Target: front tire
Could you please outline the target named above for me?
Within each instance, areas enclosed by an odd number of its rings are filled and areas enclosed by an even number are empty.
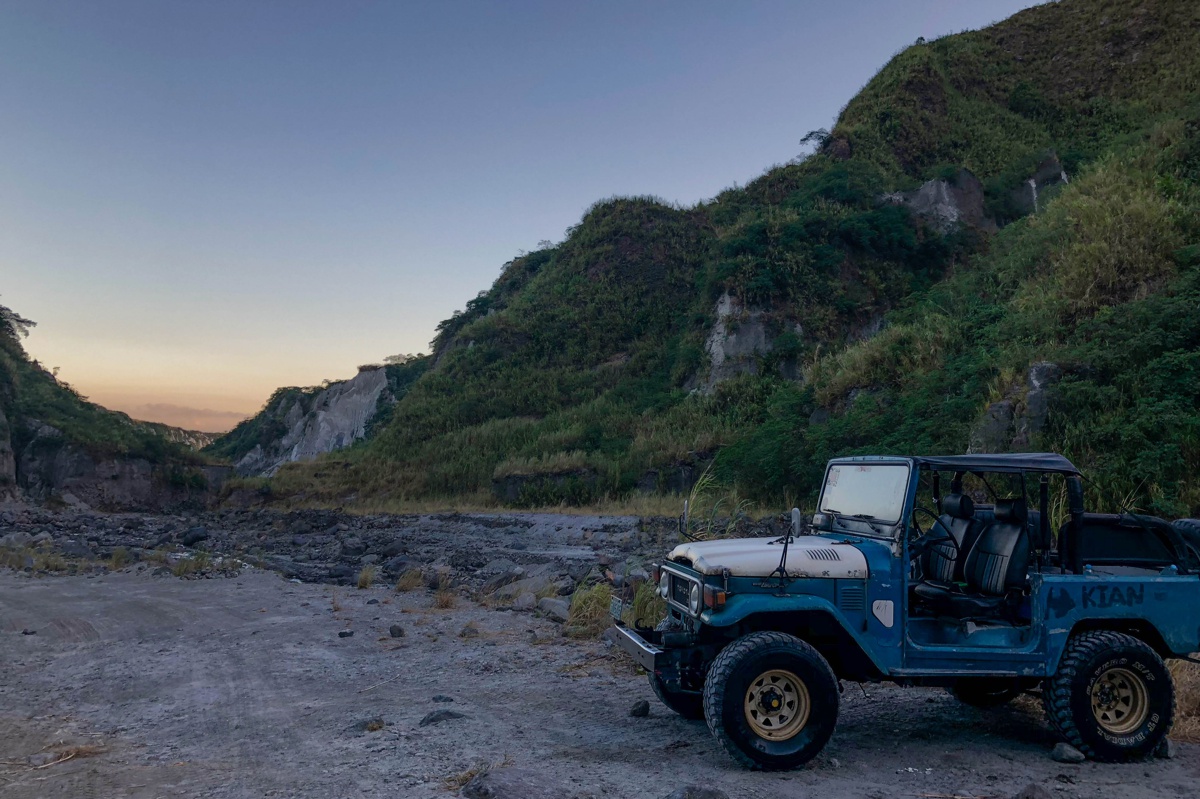
[[[961,702],[970,706],[982,709],[989,709],[998,707],[1008,703],[1022,693],[1022,687],[1016,681],[999,678],[963,678],[946,690]]]
[[[704,719],[703,698],[702,693],[691,693],[670,691],[656,674],[652,672],[648,675],[651,687],[658,699],[668,708],[684,718],[695,721]]]
[[[1118,762],[1145,758],[1151,755],[1169,732],[1174,721],[1175,697],[1171,675],[1157,653],[1143,641],[1126,634],[1110,631],[1092,631],[1073,636],[1068,642],[1056,673],[1047,679],[1043,692],[1043,700],[1049,722],[1068,742],[1092,759],[1104,762]]]
[[[705,682],[704,713],[710,730],[725,751],[737,762],[747,768],[769,770],[793,769],[809,761],[823,749],[833,732],[837,719],[839,703],[838,683],[828,663],[814,647],[793,636],[776,632],[756,632],[743,637],[726,647],[712,663]]]

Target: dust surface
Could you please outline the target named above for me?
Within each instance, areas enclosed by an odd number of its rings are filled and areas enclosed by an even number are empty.
[[[1200,770],[1200,748],[1183,743],[1176,758],[1129,765],[1059,765],[1047,756],[1054,742],[1032,700],[990,712],[963,707],[942,691],[846,684],[837,732],[826,750],[804,770],[780,774],[744,772],[725,757],[702,723],[684,721],[660,706],[626,657],[600,643],[562,638],[557,624],[531,614],[493,610],[461,598],[454,609],[436,609],[433,594],[423,589],[407,593],[288,582],[275,573],[251,570],[228,580],[182,580],[134,567],[110,575],[39,577],[0,572],[0,796],[10,799],[53,797],[449,797],[473,767],[510,765],[531,771],[566,797],[659,797],[689,783],[718,787],[733,797],[1011,796],[1032,781],[1063,797],[1194,797]],[[649,718],[631,718],[628,709],[640,698],[653,703]],[[436,710],[451,710],[463,716],[420,726]],[[86,755],[55,761],[82,746]],[[390,637],[393,624],[402,625],[404,637]]]

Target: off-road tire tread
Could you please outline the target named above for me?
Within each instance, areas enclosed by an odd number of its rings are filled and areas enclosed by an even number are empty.
[[[653,672],[648,675],[652,690],[661,703],[680,716],[691,721],[697,721],[704,720],[703,694],[679,694],[669,692]]]
[[[1090,759],[1102,762],[1121,762],[1136,757],[1112,757],[1099,752],[1083,741],[1071,711],[1071,687],[1082,664],[1102,650],[1123,647],[1130,647],[1142,650],[1146,657],[1166,671],[1165,665],[1153,648],[1134,636],[1114,631],[1100,630],[1076,634],[1069,639],[1054,675],[1045,680],[1042,695],[1043,706],[1050,725],[1069,743]],[[1163,726],[1164,736],[1172,729],[1175,713],[1175,696],[1172,690],[1172,701]]]
[[[765,765],[751,758],[739,749],[725,729],[721,709],[722,699],[718,687],[726,684],[737,663],[746,655],[764,646],[771,645],[801,646],[809,648],[819,656],[833,678],[832,671],[819,652],[801,639],[785,633],[769,631],[762,631],[748,634],[725,647],[712,662],[705,680],[704,701],[705,716],[709,729],[724,751],[738,764],[750,770],[787,770],[792,767]],[[710,712],[710,708],[714,708],[717,712]]]

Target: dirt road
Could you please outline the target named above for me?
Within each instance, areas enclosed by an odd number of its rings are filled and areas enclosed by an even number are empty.
[[[989,713],[962,707],[940,691],[847,685],[837,734],[825,752],[806,770],[784,774],[748,773],[731,766],[700,723],[687,722],[665,711],[625,659],[598,643],[562,639],[557,624],[530,614],[491,610],[462,599],[453,609],[438,609],[427,590],[396,594],[384,588],[361,590],[289,582],[272,573],[250,570],[236,578],[191,581],[151,575],[149,568],[106,575],[35,578],[4,572],[0,576],[0,794],[8,799],[60,796],[197,797],[448,797],[457,792],[453,779],[482,763],[527,768],[566,797],[658,797],[689,783],[720,787],[732,797],[887,797],[947,794],[1008,797],[1033,781],[1059,796],[1110,797],[1193,796],[1200,773],[1200,749],[1183,744],[1176,759],[1121,766],[1056,764],[1047,756],[1053,742],[1031,702]],[[628,709],[639,698],[653,702],[650,718],[631,718]],[[427,715],[440,709],[464,715],[420,726]],[[393,624],[402,625],[404,636],[390,637]]]

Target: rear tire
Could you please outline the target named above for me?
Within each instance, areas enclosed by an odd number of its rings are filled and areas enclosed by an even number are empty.
[[[801,766],[821,751],[831,737],[837,720],[839,700],[838,682],[827,662],[815,648],[794,636],[776,632],[757,632],[745,636],[726,647],[712,663],[705,682],[704,710],[709,729],[726,752],[742,766],[753,769],[784,770]]]
[[[702,693],[673,692],[668,689],[657,675],[652,672],[648,675],[651,687],[658,699],[669,709],[686,719],[694,721],[704,719],[703,697]]]
[[[951,687],[946,690],[963,704],[982,709],[995,708],[1006,704],[1023,692],[1021,685],[1012,680],[1000,678],[965,678],[959,680]]]
[[[1068,641],[1056,673],[1045,681],[1043,701],[1050,724],[1069,743],[1092,759],[1104,762],[1118,762],[1150,757],[1174,724],[1175,696],[1171,675],[1157,653],[1143,641],[1126,634],[1110,631],[1092,631],[1075,635]]]

